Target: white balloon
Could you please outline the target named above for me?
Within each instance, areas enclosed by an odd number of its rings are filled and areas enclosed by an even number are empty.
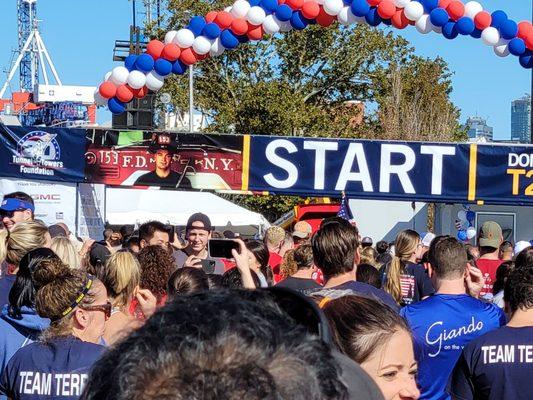
[[[437,33],[438,34],[442,34],[442,27],[433,26],[432,28],[433,32]]]
[[[129,75],[127,82],[130,87],[134,89],[139,89],[143,87],[145,85],[146,81],[146,76],[143,72],[136,70],[132,70]]]
[[[104,77],[104,81],[108,81],[110,78],[112,74],[112,71],[110,71],[106,73]]]
[[[209,39],[203,36],[198,36],[194,41],[192,46],[194,51],[198,54],[201,55],[206,54],[210,51],[212,43]]]
[[[508,46],[509,40],[504,39],[500,39],[498,43],[494,47],[494,53],[500,57],[505,57],[509,55],[510,54]]]
[[[174,43],[181,47],[182,48],[186,48],[191,47],[195,39],[194,34],[191,30],[185,28],[181,28],[183,29],[178,30],[174,40]]]
[[[462,210],[461,210],[457,213],[457,217],[460,221],[464,222],[462,221],[467,221],[466,215],[466,211]]]
[[[161,89],[164,84],[164,78],[158,74],[154,71],[150,71],[146,76],[146,84],[147,88],[153,91],[157,91]]]
[[[497,28],[492,27],[488,27],[482,31],[481,38],[486,45],[494,46],[497,45],[500,39],[500,35],[498,30],[497,29]]]
[[[231,13],[233,17],[242,19],[246,17],[247,14],[251,7],[249,3],[247,1],[243,0],[237,0],[233,5],[230,12]]]
[[[344,4],[342,0],[325,0],[323,6],[326,13],[332,16],[337,16],[344,6]]]
[[[421,18],[424,14],[424,8],[422,4],[416,1],[410,1],[412,2],[408,3],[404,9],[404,11],[406,18],[412,21],[416,21]]]
[[[337,16],[339,23],[343,24],[344,25],[350,25],[356,23],[356,17],[351,10],[351,7],[347,6],[346,6],[341,9],[341,10]]]
[[[265,12],[261,7],[257,6],[252,6],[249,10],[246,16],[246,19],[253,25],[261,25],[266,17],[266,13]]]
[[[323,5],[325,0],[316,0],[315,2],[320,5]],[[314,0],[309,0],[312,1]]]
[[[107,106],[108,101],[109,100],[105,98],[100,94],[98,89],[96,89],[94,93],[94,97],[95,103],[97,106]]]
[[[423,34],[427,34],[431,32],[432,31],[434,27],[430,20],[430,16],[426,14],[423,15],[423,16],[416,21],[415,26],[418,32]]]
[[[178,31],[172,30],[168,32],[167,32],[165,36],[164,41],[165,44],[169,44],[173,43],[176,37]]]
[[[290,23],[290,21],[280,21],[280,32],[288,32],[292,30],[292,26]]]
[[[477,233],[475,228],[473,227],[469,227],[466,232],[468,240],[469,240],[473,239],[476,235]]]
[[[118,66],[114,68],[113,69],[111,75],[109,79],[111,82],[118,86],[126,83],[130,72],[129,71],[126,67],[122,66]]]
[[[268,15],[263,22],[263,28],[266,34],[274,34],[280,31],[281,25],[281,21],[278,20],[275,16],[276,15]]]
[[[470,1],[465,4],[465,9],[464,16],[474,19],[477,14],[482,11],[483,11],[483,6],[479,3],[475,1]]]
[[[233,6],[227,6],[229,7],[225,7],[224,10],[226,12],[231,13],[232,7]]]
[[[394,0],[394,3],[397,8],[404,8],[412,1],[410,0]]]
[[[222,54],[225,50],[224,46],[221,43],[220,38],[218,38],[214,40],[212,46],[211,44],[210,55],[213,56],[218,56]]]

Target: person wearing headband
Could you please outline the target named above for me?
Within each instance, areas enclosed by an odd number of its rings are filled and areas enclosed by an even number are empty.
[[[32,197],[25,193],[21,192],[12,192],[14,193],[5,194],[0,205],[0,219],[6,229],[10,230],[17,222],[32,221],[34,218],[35,206]]]
[[[99,344],[104,331],[106,320],[110,317],[112,307],[105,287],[99,280],[83,271],[71,269],[57,258],[42,260],[33,273],[33,280],[37,290],[35,298],[36,310],[41,317],[50,319],[50,326],[41,335],[40,340],[27,345],[18,350],[9,361],[0,378],[0,394],[12,399],[32,399],[41,398],[76,399],[80,397],[91,367],[99,358],[105,348]]]

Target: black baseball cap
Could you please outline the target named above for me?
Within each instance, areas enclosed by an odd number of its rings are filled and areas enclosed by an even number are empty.
[[[166,150],[170,153],[173,154],[177,152],[177,143],[174,138],[173,139],[169,133],[157,133],[153,135],[153,136],[149,146],[149,153],[155,153],[159,150]]]
[[[92,266],[104,265],[111,255],[110,250],[105,246],[97,242],[91,246],[89,254],[89,261]]]
[[[186,229],[187,231],[193,229],[197,228],[198,229],[204,229],[208,231],[212,231],[212,227],[211,222],[208,216],[202,213],[195,213],[190,216],[187,223]],[[203,227],[198,226],[194,226],[192,225],[196,222],[201,222],[203,225]]]

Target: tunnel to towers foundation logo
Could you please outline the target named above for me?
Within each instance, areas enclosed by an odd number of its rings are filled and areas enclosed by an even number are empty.
[[[61,160],[61,150],[55,134],[42,131],[32,131],[23,136],[17,143],[17,154],[12,156],[12,163],[20,166],[20,172],[24,174],[32,174],[54,176],[55,170],[63,168],[63,163]]]

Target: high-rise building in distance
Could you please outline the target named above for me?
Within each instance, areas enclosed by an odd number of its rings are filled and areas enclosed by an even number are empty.
[[[531,115],[531,100],[530,95],[524,95],[522,98],[512,101],[511,106],[511,141],[518,141],[524,143],[529,143],[531,140],[530,134],[531,124],[530,113]]]
[[[471,140],[485,139],[487,141],[493,141],[493,128],[487,125],[486,120],[482,118],[477,116],[473,116],[468,118],[465,125],[468,131],[468,138]]]

